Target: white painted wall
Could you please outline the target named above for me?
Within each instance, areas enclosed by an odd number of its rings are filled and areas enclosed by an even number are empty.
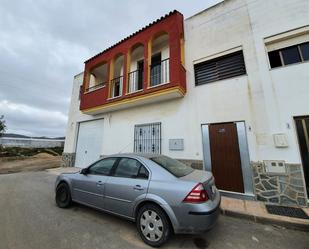
[[[118,57],[117,58],[114,63],[114,76],[113,74],[114,78],[116,78],[122,76],[123,76],[123,69],[124,59],[124,55],[122,55]]]
[[[309,24],[309,2],[303,0],[277,1],[228,0],[185,20],[185,64],[187,79],[187,93],[184,98],[160,103],[127,109],[106,114],[93,116],[81,114],[79,110],[78,92],[79,86],[82,82],[82,74],[75,77],[67,132],[66,137],[65,152],[75,152],[76,122],[104,117],[104,137],[102,154],[106,155],[120,152],[131,152],[133,148],[134,125],[153,122],[162,122],[162,153],[178,158],[189,159],[203,159],[202,147],[201,124],[232,121],[246,121],[250,159],[253,161],[271,159],[285,160],[291,163],[300,163],[299,151],[292,117],[296,115],[309,115],[309,83],[309,63],[305,63],[272,70],[269,70],[267,55],[263,38]],[[193,64],[238,48],[243,49],[247,71],[247,75],[195,87]],[[272,137],[273,133],[286,133],[288,137],[289,148],[275,148]],[[168,141],[172,138],[184,138],[184,151],[168,151]],[[162,53],[162,59],[170,57]]]
[[[131,55],[130,68],[130,72],[136,71],[137,69],[137,62],[144,59],[144,46],[141,45],[139,46],[132,51]]]
[[[158,53],[161,53],[161,60],[165,60],[165,59],[169,58],[169,37],[167,34],[163,34],[153,40],[152,45],[152,55],[154,55]]]
[[[92,87],[96,85],[96,79],[93,74],[90,74],[89,83],[89,87]]]
[[[267,148],[261,149],[261,156],[273,159],[281,159],[297,163],[301,163],[293,118],[293,116],[304,115],[309,115],[309,103],[308,99],[309,87],[308,81],[309,75],[309,63],[304,63],[271,70],[269,68],[265,45],[263,39],[284,32],[304,26],[309,24],[309,2],[304,0],[278,1],[280,0],[264,1],[262,5],[260,1],[248,1],[248,14],[251,20],[251,25],[255,48],[257,55],[259,74],[262,83],[262,87],[265,97],[265,103],[269,129],[268,128],[267,137],[274,133],[286,133],[288,136],[289,147],[285,149],[275,149],[270,137]],[[289,123],[290,129],[286,128]]]
[[[78,124],[77,122],[81,121],[84,115],[79,111],[79,95],[80,87],[82,84],[84,74],[80,73],[74,77],[72,91],[71,99],[68,116],[68,120],[66,132],[66,136],[64,148],[64,152],[68,153],[72,153],[75,152]]]

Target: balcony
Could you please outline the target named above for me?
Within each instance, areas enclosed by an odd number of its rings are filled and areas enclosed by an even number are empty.
[[[107,76],[107,64],[103,64],[101,65],[96,67],[92,70],[90,75],[89,76],[89,82],[88,86],[85,90],[85,93],[91,92],[95,90],[99,89],[106,86],[108,81]]]
[[[179,12],[174,11],[125,39],[85,62],[84,80],[81,95],[80,109],[83,113],[93,115],[132,107],[152,103],[183,97],[186,91],[185,70],[183,66],[183,16]]]
[[[120,97],[122,96],[123,88],[122,89],[123,83],[123,76],[120,76],[111,80],[112,89],[111,89],[112,91],[111,98],[115,98]]]
[[[166,84],[170,82],[169,79],[169,58],[168,58],[161,61],[155,63],[150,66],[150,87],[159,86],[163,84]]]
[[[143,78],[144,80],[143,73],[143,69],[139,69],[129,73],[128,78],[129,86],[128,93],[133,93],[144,90],[143,89]]]

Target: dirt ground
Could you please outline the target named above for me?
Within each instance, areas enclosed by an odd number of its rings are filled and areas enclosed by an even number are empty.
[[[61,156],[53,156],[49,154],[45,153],[40,153],[36,155],[29,157],[14,158],[10,158],[6,157],[0,158],[0,174],[6,174],[19,172],[32,171],[38,171],[51,168],[56,168],[61,166]]]

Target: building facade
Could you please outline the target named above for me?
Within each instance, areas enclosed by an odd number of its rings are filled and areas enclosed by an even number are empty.
[[[60,147],[64,147],[64,139],[57,139],[29,138],[22,138],[4,137],[0,137],[0,145],[4,147],[14,147],[33,148],[47,148]]]
[[[85,167],[101,156],[124,152],[135,152],[160,153],[179,159],[196,168],[212,171],[223,194],[274,203],[306,206],[308,202],[307,192],[309,185],[309,29],[309,3],[303,0],[279,1],[226,0],[183,21],[183,15],[175,10],[86,61],[84,72],[74,77],[73,88],[63,159],[65,166]]]

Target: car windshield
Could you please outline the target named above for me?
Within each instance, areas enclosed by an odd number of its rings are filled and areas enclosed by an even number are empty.
[[[194,169],[182,163],[177,160],[170,158],[166,156],[154,156],[156,157],[151,157],[150,160],[151,160],[158,164],[167,170],[172,174],[177,177],[182,177],[191,173]]]

